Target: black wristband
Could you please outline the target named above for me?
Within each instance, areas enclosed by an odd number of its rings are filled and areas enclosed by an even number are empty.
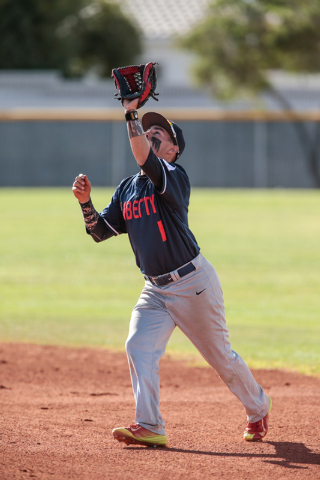
[[[130,121],[134,120],[138,120],[138,112],[135,110],[131,110],[125,113],[125,118],[127,122]]]

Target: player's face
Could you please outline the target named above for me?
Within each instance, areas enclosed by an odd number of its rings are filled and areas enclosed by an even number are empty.
[[[163,128],[156,125],[149,128],[146,133],[146,137],[151,147],[157,156],[164,159],[168,161],[172,161],[175,157],[176,152],[177,148],[174,144],[172,139],[168,132]]]

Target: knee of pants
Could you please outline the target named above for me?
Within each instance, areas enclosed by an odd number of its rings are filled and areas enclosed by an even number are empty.
[[[210,364],[216,371],[218,375],[222,378],[225,383],[228,383],[231,376],[233,376],[234,370],[233,366],[237,366],[239,357],[238,354],[229,348],[227,351],[214,351],[211,360]]]
[[[128,356],[130,356],[133,346],[133,341],[132,343],[131,337],[129,340],[129,337],[126,341],[125,346],[126,351]]]
[[[155,361],[157,357],[154,353],[152,348],[152,344],[142,336],[138,335],[134,335],[128,338],[125,345],[127,356],[134,365],[138,366],[138,364],[151,365]]]
[[[127,339],[125,346],[127,354],[130,357],[136,357],[136,353],[137,354],[141,355],[142,351],[142,347],[141,342],[137,337],[137,335],[133,335],[133,336]]]

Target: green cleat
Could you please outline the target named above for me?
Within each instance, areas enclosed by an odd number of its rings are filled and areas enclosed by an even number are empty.
[[[134,424],[126,427],[115,428],[112,432],[115,439],[128,445],[133,444],[143,445],[151,447],[165,447],[167,443],[167,437],[164,435],[159,435],[146,429],[138,424]]]

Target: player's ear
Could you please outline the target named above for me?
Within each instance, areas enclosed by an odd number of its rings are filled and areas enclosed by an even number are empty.
[[[179,149],[180,148],[176,145],[172,145],[167,152],[170,155],[174,155],[178,153]]]

